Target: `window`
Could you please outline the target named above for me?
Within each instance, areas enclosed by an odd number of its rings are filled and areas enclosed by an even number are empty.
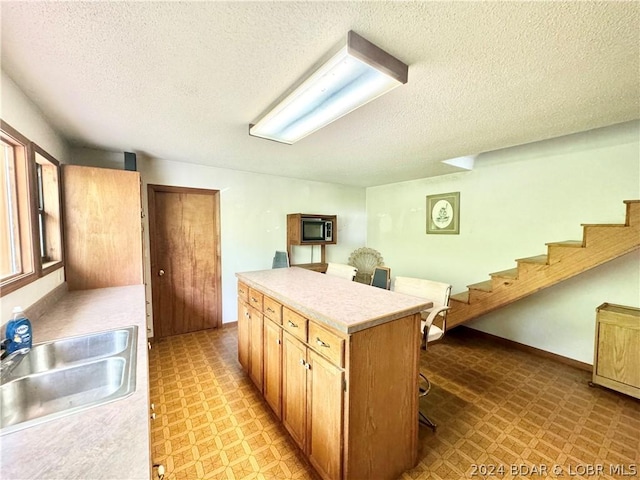
[[[16,154],[14,145],[6,141],[2,137],[2,170],[0,178],[2,183],[2,199],[5,207],[1,213],[0,224],[2,228],[1,249],[2,253],[0,269],[0,274],[2,279],[18,274],[22,271],[22,261],[20,253],[20,236],[18,214],[15,163]]]
[[[0,296],[11,292],[35,280],[41,276],[63,266],[60,206],[59,163],[39,147],[31,142],[2,120],[1,125],[0,196],[2,200],[0,210]]]
[[[61,265],[57,265],[62,261],[62,241],[61,226],[62,228],[60,201],[59,162],[37,145],[33,144],[36,175],[36,207],[37,205],[39,252],[43,273],[45,274]]]

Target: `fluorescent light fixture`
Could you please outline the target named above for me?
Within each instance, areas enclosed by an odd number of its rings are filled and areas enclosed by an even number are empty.
[[[383,94],[407,82],[408,74],[408,66],[354,32],[349,30],[347,37],[347,44],[274,107],[248,128],[250,135],[288,144],[292,144]]]

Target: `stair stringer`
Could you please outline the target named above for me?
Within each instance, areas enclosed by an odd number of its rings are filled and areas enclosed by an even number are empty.
[[[491,280],[469,285],[467,291],[452,295],[450,299],[450,309],[447,314],[447,328],[449,329],[509,304],[640,248],[640,200],[626,200],[626,224],[583,224],[583,239],[579,241],[552,242],[547,244],[547,254],[518,259],[516,268],[490,274]]]

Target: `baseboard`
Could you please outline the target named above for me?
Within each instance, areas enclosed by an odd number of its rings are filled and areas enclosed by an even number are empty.
[[[458,329],[463,330],[466,335],[468,335],[486,339],[518,350],[530,353],[537,356],[550,359],[585,371],[592,372],[594,367],[590,364],[579,361],[550,352],[530,346],[508,339],[484,332],[462,325],[455,328]]]
[[[234,321],[230,322],[226,322],[221,324],[220,328],[224,328],[222,329],[228,328],[232,328],[237,327],[237,321]]]

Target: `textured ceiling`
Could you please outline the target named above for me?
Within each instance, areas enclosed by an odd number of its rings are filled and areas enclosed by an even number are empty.
[[[640,118],[640,2],[322,2],[1,2],[2,39],[2,67],[71,144],[115,151],[134,151],[151,157],[367,187],[457,171],[440,161],[577,132]],[[409,82],[291,146],[248,136],[248,125],[316,63],[345,40],[347,31],[352,29],[409,65]]]

